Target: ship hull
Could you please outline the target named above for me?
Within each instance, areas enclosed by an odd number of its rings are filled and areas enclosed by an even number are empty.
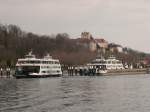
[[[50,74],[48,75],[14,75],[14,77],[18,79],[23,78],[41,78],[54,77],[61,77],[62,74]]]

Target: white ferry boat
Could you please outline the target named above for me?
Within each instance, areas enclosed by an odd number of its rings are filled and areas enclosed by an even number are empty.
[[[95,57],[97,58],[95,59],[90,63],[87,64],[87,65],[89,69],[93,69],[95,72],[95,74],[99,75],[107,73],[106,62],[106,61],[103,57],[97,56],[99,57]]]
[[[119,60],[115,59],[117,58],[113,56],[111,56],[107,59],[106,60],[106,68],[109,70],[115,70],[124,69],[123,63]]]
[[[87,65],[91,68],[96,69],[96,74],[103,74],[107,73],[108,70],[119,70],[124,69],[124,67],[121,61],[116,59],[114,56],[112,56],[107,59],[102,58],[104,57],[98,57],[90,63],[88,64]]]
[[[36,56],[32,54],[32,52],[29,53],[29,54],[24,57],[26,58],[18,59],[16,66],[16,68],[15,75],[13,75],[17,78],[28,78],[45,77],[53,77],[60,76],[62,75],[61,66],[59,60],[55,59],[52,59],[52,58],[49,54],[43,58],[40,59],[35,57]]]

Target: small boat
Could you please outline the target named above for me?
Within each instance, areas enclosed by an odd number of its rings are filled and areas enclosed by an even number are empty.
[[[25,56],[25,58],[18,59],[17,64],[16,62],[16,66],[15,75],[13,75],[17,78],[32,78],[49,77],[58,77],[62,75],[62,72],[60,63],[58,59],[54,59],[48,54],[42,58],[36,58],[35,55],[32,54],[32,52],[29,52],[29,54]]]

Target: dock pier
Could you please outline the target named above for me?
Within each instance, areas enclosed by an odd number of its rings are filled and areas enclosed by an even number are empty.
[[[67,66],[65,70],[63,70],[63,76],[67,74],[69,76],[92,76],[96,75],[96,69],[92,68],[83,67],[71,66]]]
[[[14,70],[12,69],[4,69],[2,70],[1,68],[0,73],[0,78],[12,78],[14,73]]]
[[[108,75],[106,76],[113,75],[128,75],[143,74],[150,74],[150,68],[131,69],[122,69],[108,70],[108,72],[104,74],[96,74],[96,69],[94,68],[78,67],[72,66],[68,66],[67,70],[66,68],[65,76],[67,73],[67,76],[93,76]]]

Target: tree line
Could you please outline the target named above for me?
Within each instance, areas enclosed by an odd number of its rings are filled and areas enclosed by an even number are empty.
[[[39,57],[42,57],[47,54],[45,53],[49,53],[55,58],[56,58],[60,59],[61,63],[66,64],[76,64],[76,65],[85,63],[86,62],[94,56],[96,54],[91,54],[88,49],[82,46],[76,44],[76,39],[70,39],[69,35],[67,33],[63,33],[55,35],[49,35],[51,36],[45,35],[39,35],[29,32],[25,32],[21,30],[18,26],[14,25],[2,25],[1,23],[0,28],[0,65],[3,66],[14,66],[18,58],[24,57],[24,55],[28,53],[31,49],[33,52],[33,53]]]
[[[14,25],[4,25],[0,24],[0,66],[14,66],[18,58],[21,58],[25,56],[28,52],[32,50],[35,55],[40,58],[49,53],[55,58],[58,58],[62,64],[73,65],[77,65],[84,64],[89,62],[96,57],[97,53],[98,52],[92,52],[84,45],[78,43],[78,39],[71,39],[69,35],[66,33],[61,33],[54,35],[40,35],[29,32],[22,31],[18,26]],[[132,63],[136,63],[140,60],[144,58],[145,56],[149,56],[149,54],[144,53],[133,50],[134,49],[125,48],[126,53],[119,53],[117,52],[113,53],[109,51],[106,52],[105,56],[107,57],[113,54],[114,55],[124,62],[126,62],[130,64]]]

